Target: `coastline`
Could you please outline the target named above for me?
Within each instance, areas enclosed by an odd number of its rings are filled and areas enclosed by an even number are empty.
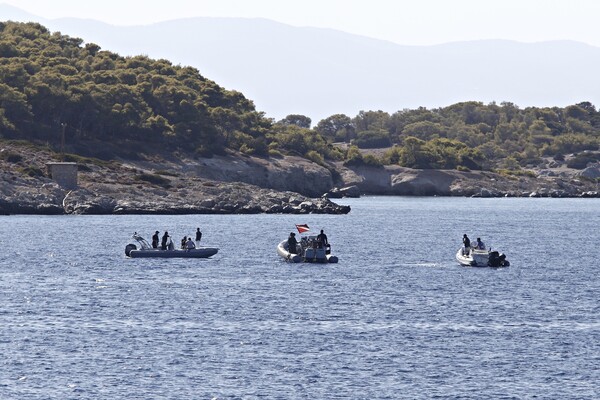
[[[0,160],[0,214],[29,214],[50,215],[73,214],[258,214],[348,214],[350,207],[337,204],[332,199],[365,195],[412,196],[600,198],[598,178],[582,176],[585,171],[567,170],[562,167],[523,171],[519,174],[504,174],[487,171],[419,170],[397,166],[373,167],[347,167],[340,163],[331,163],[328,168],[299,157],[260,158],[236,154],[211,158],[163,157],[144,158],[140,160],[101,160],[70,155],[76,166],[76,182],[72,188],[61,187],[51,176],[47,166],[58,161],[60,155],[38,147],[3,143]],[[598,166],[589,166],[589,173],[598,173]]]

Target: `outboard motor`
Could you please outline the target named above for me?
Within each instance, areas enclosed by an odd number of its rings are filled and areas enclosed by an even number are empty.
[[[504,254],[500,254],[499,258],[501,267],[502,266],[510,266],[510,264],[508,260],[506,260],[506,256]]]
[[[489,257],[488,266],[493,267],[505,267],[510,265],[510,263],[506,260],[506,256],[503,254],[501,254],[496,251],[493,251],[489,253]]]
[[[497,251],[493,251],[489,253],[488,266],[491,267],[498,267],[501,265],[501,261],[499,253]]]
[[[137,250],[137,246],[134,244],[128,244],[125,249],[125,253],[127,257],[129,257],[132,250]]]

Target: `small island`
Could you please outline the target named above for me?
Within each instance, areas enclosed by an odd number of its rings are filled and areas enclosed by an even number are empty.
[[[309,117],[292,113],[278,122],[264,115],[242,93],[224,89],[192,67],[177,66],[166,60],[154,60],[144,56],[124,57],[83,40],[51,32],[38,23],[0,22],[0,211],[4,214],[136,214],[267,213],[348,213],[351,207],[338,205],[329,199],[369,194],[426,196],[517,197],[599,197],[600,159],[600,112],[587,101],[566,107],[524,108],[511,103],[462,102],[441,109],[402,110],[392,114],[381,111],[361,111],[355,118],[337,113],[313,125]],[[66,185],[53,178],[50,166],[54,163],[74,163],[78,171],[75,185]]]

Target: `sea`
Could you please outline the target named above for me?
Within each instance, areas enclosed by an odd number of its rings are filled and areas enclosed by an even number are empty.
[[[0,223],[0,399],[29,399],[600,399],[600,199],[393,197],[364,197],[337,201],[353,208],[348,215],[220,215],[2,216]],[[123,252],[134,231],[149,239],[154,230],[167,231],[177,240],[199,228],[203,233],[202,244],[221,248],[211,259],[128,259]],[[339,264],[288,264],[276,254],[276,245],[295,230],[295,224],[307,224],[314,233],[325,230]],[[474,241],[478,236],[491,248],[505,253],[511,265],[502,269],[461,267],[454,258],[465,233]]]

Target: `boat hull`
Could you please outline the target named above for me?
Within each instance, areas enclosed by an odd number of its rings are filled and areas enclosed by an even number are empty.
[[[314,263],[338,263],[338,257],[330,254],[326,254],[325,249],[306,249],[303,255],[295,254],[289,252],[288,249],[287,239],[278,244],[277,248],[277,252],[282,258],[288,262],[295,263],[305,262]]]
[[[206,258],[210,257],[214,255],[218,252],[218,248],[210,248],[202,248],[187,250],[163,250],[157,249],[147,250],[131,250],[128,255],[129,257],[134,258]]]
[[[456,254],[456,259],[460,265],[464,266],[477,267],[505,267],[510,265],[503,254],[501,255],[496,252],[491,252],[487,250],[478,250],[472,249],[468,255],[463,255],[463,250],[461,247]],[[493,253],[493,257],[491,256]]]

